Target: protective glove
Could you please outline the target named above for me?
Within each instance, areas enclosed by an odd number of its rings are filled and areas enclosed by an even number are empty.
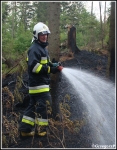
[[[52,67],[56,67],[61,65],[61,63],[59,62],[54,63],[50,62],[49,61],[49,66]]]
[[[58,66],[56,67],[50,67],[50,73],[53,73],[54,74],[58,72],[62,71],[63,67],[64,66]]]
[[[56,60],[55,59],[54,57],[52,60],[53,67],[61,66],[61,63]]]
[[[53,73],[54,74],[60,71],[58,68],[59,67],[50,67],[50,73]]]
[[[53,65],[53,67],[57,67],[60,66],[60,62],[56,63],[52,63]]]

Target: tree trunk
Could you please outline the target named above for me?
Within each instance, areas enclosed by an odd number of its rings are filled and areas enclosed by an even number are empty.
[[[93,2],[92,0],[91,11],[91,17],[93,14]]]
[[[105,7],[104,14],[104,18],[103,31],[103,35],[105,38],[106,32],[106,3],[105,1]]]
[[[69,51],[73,53],[74,54],[78,53],[80,51],[78,47],[76,45],[76,28],[73,26],[67,26],[68,28],[68,47]]]
[[[109,39],[109,51],[108,64],[107,73],[107,77],[111,78],[113,75],[115,78],[115,2],[111,2],[111,11],[110,20],[110,24]]]
[[[102,46],[103,49],[103,31],[102,20],[101,7],[101,2],[99,2],[100,13],[100,17],[101,29],[101,34],[102,32],[101,36]]]
[[[15,31],[16,25],[15,27],[16,21],[16,2],[12,2],[11,5],[12,3],[12,38],[14,39],[15,38],[15,34],[16,30]]]
[[[49,45],[48,48],[51,61],[53,58],[57,61],[59,61],[60,47],[59,49],[60,41],[60,33],[59,29],[60,25],[60,2],[48,2],[48,26],[50,30],[51,33],[48,38]],[[56,93],[57,83],[59,79],[59,75],[58,73],[56,74],[51,74],[51,87],[52,103],[53,117],[56,117],[57,112],[58,108],[56,100]]]
[[[105,5],[104,16],[104,26],[106,23],[106,3],[105,1]]]
[[[60,2],[48,2],[48,25],[51,32],[51,34],[50,34],[48,39],[49,43],[49,47],[48,47],[50,55],[50,56],[51,59],[56,58],[54,59],[59,60],[59,56],[60,50],[59,46],[60,44],[60,39],[59,35],[60,33],[59,28],[60,24],[59,19],[60,21]]]
[[[96,48],[95,47],[95,37],[93,33],[94,33],[94,29],[93,26],[89,28],[90,33],[89,38],[89,45],[91,48],[92,49]],[[91,11],[91,16],[93,16],[93,2],[92,0]]]

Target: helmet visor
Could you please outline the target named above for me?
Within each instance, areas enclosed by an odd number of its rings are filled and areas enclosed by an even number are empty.
[[[47,31],[43,31],[39,33],[39,35],[48,34],[50,33]]]

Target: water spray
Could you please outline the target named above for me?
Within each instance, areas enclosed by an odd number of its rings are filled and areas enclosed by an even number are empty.
[[[86,110],[82,110],[83,112],[87,111],[87,119],[89,120],[91,128],[92,136],[93,134],[92,140],[92,144],[97,144],[102,145],[106,144],[107,145],[115,145],[115,113],[116,115],[115,110],[115,85],[109,81],[106,80],[93,74],[86,71],[76,69],[72,69],[64,67],[66,68],[62,69],[62,74],[64,75],[71,85],[71,88],[75,90],[74,91],[75,95],[78,95],[80,99],[75,101],[77,102],[74,104],[76,105],[74,109],[77,109],[77,104],[79,104],[79,100],[85,106]],[[77,113],[76,116],[78,115]]]

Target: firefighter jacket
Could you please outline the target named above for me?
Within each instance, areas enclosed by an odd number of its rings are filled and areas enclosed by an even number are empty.
[[[31,46],[28,51],[28,55],[27,60],[28,66],[29,82],[29,94],[36,94],[44,92],[48,92],[50,89],[49,90],[50,78],[50,68],[49,64],[50,60],[49,56],[48,51],[46,48],[47,44],[43,46],[43,45],[40,44],[36,41],[34,41],[34,42]]]

